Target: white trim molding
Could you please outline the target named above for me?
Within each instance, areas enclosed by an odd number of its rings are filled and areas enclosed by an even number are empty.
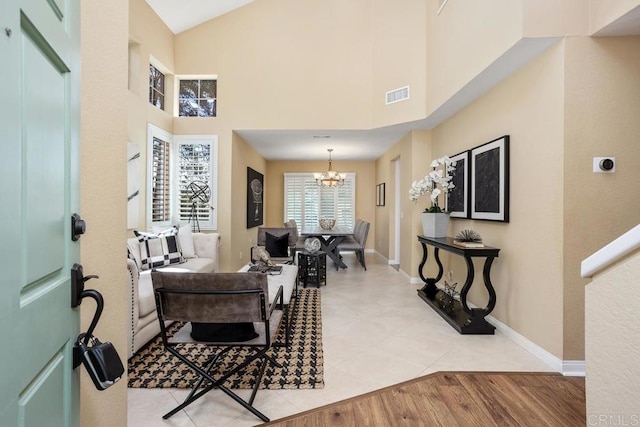
[[[486,320],[496,327],[496,329],[517,344],[548,365],[552,367],[555,372],[559,372],[566,376],[585,376],[585,361],[565,361],[557,357],[543,348],[529,340],[492,316],[487,316]],[[469,303],[469,307],[474,305]]]
[[[637,225],[581,262],[581,276],[587,278],[592,276],[640,247],[640,225]]]

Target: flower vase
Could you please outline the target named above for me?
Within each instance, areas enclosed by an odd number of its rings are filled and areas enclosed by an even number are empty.
[[[423,235],[426,237],[431,237],[435,238],[446,237],[450,218],[450,214],[443,212],[435,213],[423,212],[422,217]]]

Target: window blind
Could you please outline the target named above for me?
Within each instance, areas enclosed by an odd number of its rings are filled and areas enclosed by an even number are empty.
[[[153,137],[152,170],[152,222],[158,222],[168,221],[170,217],[170,146],[169,142]]]
[[[285,216],[284,221],[295,220],[301,229],[316,228],[319,224],[319,219],[336,219],[336,225],[352,229],[355,222],[355,173],[348,173],[344,186],[336,188],[318,187],[313,174],[295,173],[285,173],[284,188],[284,210]]]

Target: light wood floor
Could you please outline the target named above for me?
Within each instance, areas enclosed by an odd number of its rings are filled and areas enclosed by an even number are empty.
[[[487,427],[494,426],[584,426],[586,422],[585,383],[583,377],[567,377],[553,373],[438,372],[433,374],[281,419],[262,425],[287,427],[310,426],[477,426]]]

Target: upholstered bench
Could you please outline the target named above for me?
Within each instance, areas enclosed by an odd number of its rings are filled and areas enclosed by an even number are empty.
[[[287,310],[292,313],[295,309],[295,305],[298,288],[298,266],[286,264],[282,265],[282,272],[278,274],[264,273],[268,275],[269,303],[273,305],[276,294],[281,285],[283,288],[283,304],[291,309]],[[288,316],[288,322],[286,330],[286,342],[289,342],[290,327],[292,322],[291,316]],[[247,272],[251,266],[247,264],[237,271],[240,272]],[[294,299],[292,307],[289,307],[292,299]]]

